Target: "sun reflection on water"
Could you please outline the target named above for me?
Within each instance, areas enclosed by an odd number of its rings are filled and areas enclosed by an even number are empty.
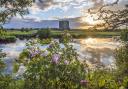
[[[120,42],[116,42],[112,41],[112,38],[89,38],[85,39],[81,39],[80,41],[80,45],[81,43],[83,47],[87,47],[96,48],[107,48],[114,49],[120,46],[122,44]]]

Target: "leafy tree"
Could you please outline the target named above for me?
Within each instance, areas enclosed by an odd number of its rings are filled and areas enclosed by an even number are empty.
[[[28,7],[32,5],[33,0],[0,0],[0,24],[7,22],[6,21],[12,17],[17,15],[18,14],[22,16],[23,15],[28,13]]]
[[[113,8],[116,4],[118,7],[118,3],[122,0],[115,0],[113,3],[109,4],[103,5],[96,10],[92,10],[94,9],[92,8],[87,11],[93,16],[95,20],[99,20],[103,22],[102,23],[95,25],[94,28],[104,27],[102,28],[107,29],[115,30],[120,28],[121,27],[125,28],[124,27],[126,26],[127,28],[128,24],[128,6],[127,4],[123,6],[125,7],[120,10],[116,9],[114,10],[110,8]],[[96,18],[92,15],[95,14],[98,16]]]

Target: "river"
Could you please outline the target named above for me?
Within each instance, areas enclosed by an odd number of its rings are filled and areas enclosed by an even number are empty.
[[[88,64],[94,65],[98,64],[99,65],[103,65],[109,67],[114,64],[114,59],[115,61],[114,54],[114,50],[120,46],[121,44],[118,42],[113,41],[111,38],[86,38],[84,39],[78,39],[74,41],[76,42],[72,43],[71,43],[77,51],[77,52],[79,55],[79,59],[81,60],[85,60],[89,63]],[[26,45],[27,40],[18,40],[14,43],[4,44],[0,44],[0,49],[2,49],[7,55],[4,59],[4,61],[7,67],[6,67],[5,71],[7,74],[12,72],[13,68],[13,64],[15,59],[18,59],[19,55],[26,47],[25,45]],[[45,48],[46,46],[41,47],[43,48],[43,47]]]

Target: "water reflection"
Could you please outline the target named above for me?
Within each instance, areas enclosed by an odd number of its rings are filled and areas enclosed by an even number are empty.
[[[114,52],[113,50],[121,45],[120,44],[119,42],[113,42],[112,39],[108,38],[104,39],[98,38],[88,38],[86,39],[81,39],[77,40],[77,43],[72,43],[72,44],[77,51],[80,56],[79,57],[80,60],[88,60],[89,63],[94,64],[100,64],[98,63],[105,65],[105,66],[109,66],[109,65],[113,64],[114,60]],[[7,56],[4,60],[7,65],[7,67],[5,71],[7,72],[5,73],[9,73],[12,72],[13,66],[12,66],[15,59],[17,59],[19,55],[25,47],[25,45],[27,41],[28,40],[17,40],[16,43],[6,44],[4,44],[0,45],[0,49],[3,49],[3,53],[4,51],[7,55]],[[40,47],[43,48],[41,49],[48,47],[46,46],[48,45]]]
[[[114,49],[118,47],[120,44],[120,42],[116,42],[112,40],[114,39],[110,38],[88,38],[86,39],[80,39],[80,44],[86,45],[86,47],[97,48],[102,48],[100,49],[105,48]]]
[[[0,46],[0,50],[1,48],[3,52],[7,54],[7,55],[4,59],[5,65],[6,63],[5,73],[8,74],[12,73],[14,60],[18,58],[19,56],[19,55],[25,47],[25,45],[27,41],[28,40],[21,40],[23,41],[16,39],[18,40],[14,43],[6,44],[1,44]]]
[[[96,65],[94,64],[98,64],[110,67],[110,66],[114,65],[115,60],[114,55],[114,50],[120,46],[121,44],[119,42],[115,42],[110,38],[104,38],[106,39],[100,38],[88,38],[86,39],[80,39],[79,42],[79,47],[78,51],[81,56],[79,57],[83,60],[85,60],[85,59],[89,61],[90,63]]]

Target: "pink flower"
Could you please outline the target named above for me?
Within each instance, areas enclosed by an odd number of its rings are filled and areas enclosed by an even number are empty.
[[[69,63],[70,62],[66,60],[65,59],[64,64],[68,65]]]
[[[81,80],[80,83],[81,85],[86,86],[88,83],[88,81],[86,80]]]
[[[60,59],[60,55],[58,54],[53,54],[52,58],[52,62],[56,64],[58,63]]]
[[[40,54],[42,52],[39,50],[34,50],[36,49],[28,51],[30,52],[30,55],[32,58]]]

